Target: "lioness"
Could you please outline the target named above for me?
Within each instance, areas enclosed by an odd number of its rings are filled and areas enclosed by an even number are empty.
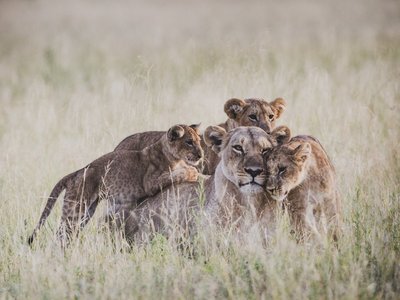
[[[210,126],[205,130],[204,137],[208,146],[219,154],[221,158],[215,173],[204,180],[204,195],[199,195],[199,183],[184,183],[171,186],[155,196],[147,199],[136,209],[129,211],[125,211],[123,216],[117,216],[118,224],[125,223],[125,235],[128,240],[132,240],[144,233],[155,230],[158,232],[176,230],[176,228],[187,228],[193,217],[192,212],[199,209],[200,202],[199,198],[205,198],[205,210],[213,220],[225,223],[240,218],[244,208],[255,207],[257,216],[261,216],[265,207],[266,195],[264,190],[266,175],[264,170],[263,153],[281,142],[289,132],[288,128],[284,126],[277,127],[270,135],[258,127],[238,127],[227,133],[224,128],[217,126]],[[178,227],[171,225],[178,223]]]
[[[197,181],[198,173],[194,166],[198,165],[203,156],[197,125],[175,125],[168,130],[157,142],[145,148],[141,151],[121,151],[109,153],[99,158],[83,168],[66,176],[58,182],[52,191],[37,226],[27,242],[32,243],[37,232],[43,224],[50,213],[60,193],[66,189],[62,211],[61,224],[58,231],[59,238],[69,238],[72,232],[81,228],[87,223],[94,213],[99,201],[105,198],[114,211],[133,208],[145,198],[152,196],[173,182],[178,183],[186,181]]]
[[[310,136],[303,136],[293,137],[288,143],[275,147],[271,151],[267,151],[264,158],[266,163],[266,190],[269,197],[278,202],[283,202],[287,207],[295,229],[302,236],[306,229],[310,230],[315,234],[320,235],[322,229],[328,230],[336,241],[337,237],[338,223],[340,212],[340,199],[337,192],[335,170],[328,156],[318,140]]]
[[[260,127],[269,134],[275,126],[275,122],[281,115],[285,109],[287,103],[282,98],[278,98],[271,102],[268,102],[262,99],[247,99],[243,100],[234,98],[227,101],[224,106],[224,110],[229,118],[226,122],[218,125],[228,131],[240,126],[253,126]],[[131,135],[126,138],[116,147],[114,151],[123,150],[140,150],[158,140],[164,132],[160,131],[150,131]],[[205,151],[205,161],[203,174],[213,174],[219,161],[217,154],[209,149],[203,142],[202,144],[203,148]]]

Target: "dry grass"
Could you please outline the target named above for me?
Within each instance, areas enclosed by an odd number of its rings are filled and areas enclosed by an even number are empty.
[[[0,162],[0,298],[229,298],[399,298],[400,294],[400,91],[400,7],[396,1],[287,1],[283,2],[197,1],[176,1],[146,3],[94,1],[77,2],[39,1],[0,1],[0,144],[2,151]],[[63,253],[53,240],[53,231],[58,222],[59,205],[37,246],[30,250],[24,241],[36,223],[49,191],[61,176],[82,166],[115,147],[119,141],[133,132],[168,128],[171,124],[201,122],[204,126],[224,121],[223,104],[229,97],[287,98],[288,109],[280,123],[289,126],[295,134],[312,134],[320,139],[336,165],[344,207],[344,234],[337,251],[331,247],[322,248],[312,244],[296,244],[287,233],[285,219],[278,227],[279,233],[266,248],[255,234],[241,239],[215,233],[211,240],[198,239],[196,246],[199,254],[191,259],[177,250],[175,243],[160,236],[147,245],[137,246],[131,251],[115,251],[107,234],[97,232],[97,222],[91,222],[79,241]]]

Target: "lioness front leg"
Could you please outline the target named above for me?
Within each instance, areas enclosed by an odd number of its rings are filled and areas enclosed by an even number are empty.
[[[156,194],[166,187],[174,183],[191,182],[197,182],[199,173],[197,169],[191,166],[184,166],[186,167],[181,167],[170,172],[165,172],[161,175],[153,180],[150,180],[145,183],[145,191],[148,196],[152,196]]]

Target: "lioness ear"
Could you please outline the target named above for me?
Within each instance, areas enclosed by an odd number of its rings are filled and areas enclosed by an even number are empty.
[[[286,143],[290,140],[291,136],[291,134],[290,129],[286,126],[279,126],[275,128],[271,133],[272,138],[276,140],[277,144],[280,145]]]
[[[193,124],[189,126],[190,128],[194,129],[197,134],[200,135],[199,126],[200,128],[201,123],[197,124]]]
[[[211,148],[214,152],[219,153],[221,150],[222,143],[224,136],[228,133],[226,133],[225,129],[219,126],[210,126],[208,127],[207,127],[204,133],[204,140],[207,146]]]
[[[275,100],[269,103],[272,108],[273,108],[275,113],[275,117],[276,119],[279,118],[286,108],[286,101],[282,98],[276,98]]]
[[[181,138],[184,134],[185,133],[184,128],[178,125],[175,125],[169,129],[167,133],[167,137],[169,141],[173,141],[179,138]]]
[[[301,144],[294,149],[292,154],[295,160],[298,162],[304,163],[309,157],[311,154],[311,147],[309,143],[303,143],[305,144]]]
[[[235,120],[238,116],[243,110],[243,108],[248,104],[244,101],[239,99],[233,98],[232,98],[225,103],[224,108],[225,113],[227,114],[229,118]]]

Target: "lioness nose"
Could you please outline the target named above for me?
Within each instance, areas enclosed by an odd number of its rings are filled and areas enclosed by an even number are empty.
[[[246,168],[244,169],[246,173],[250,174],[253,178],[254,178],[260,174],[262,173],[262,169],[260,168],[256,168],[252,167],[254,168]]]

